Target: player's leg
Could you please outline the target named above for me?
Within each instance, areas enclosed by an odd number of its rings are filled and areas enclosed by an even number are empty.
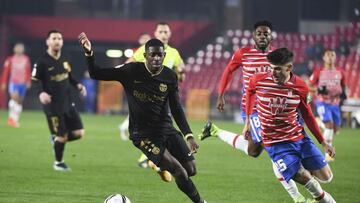
[[[129,115],[127,115],[127,116],[121,124],[119,124],[120,138],[123,140],[128,140],[128,136],[127,134],[129,126]]]
[[[306,174],[306,179],[305,188],[311,193],[314,198],[320,202],[335,202],[331,195],[321,189],[320,183],[329,183],[332,179],[333,175],[331,170],[328,164],[327,164],[323,155],[321,152],[311,140],[309,137],[305,137],[304,140],[301,151],[301,157],[303,158],[301,162]],[[309,176],[310,173],[310,178]]]
[[[9,92],[10,96],[9,105],[9,113],[8,124],[13,127],[19,127],[19,118],[22,111],[22,99],[25,95],[26,90],[26,86],[24,85],[22,85],[10,83],[9,86]]]
[[[324,123],[325,127],[323,134],[324,134],[325,141],[331,146],[332,146],[333,138],[334,134],[334,130],[333,117],[332,110],[329,104],[322,102],[317,102],[316,104],[318,113],[322,122]],[[325,157],[327,161],[333,161],[334,159],[329,156],[330,155],[325,154]]]
[[[72,141],[77,140],[85,136],[85,132],[81,118],[79,114],[79,113],[74,106],[72,106],[69,112],[70,113],[65,114],[65,118],[66,128],[68,129],[67,136],[67,141]]]
[[[65,124],[65,119],[63,115],[54,115],[48,114],[46,115],[49,128],[50,131],[52,135],[55,135],[53,149],[54,149],[55,161],[53,165],[54,170],[61,171],[68,171],[71,169],[64,163],[63,159],[63,157],[65,146],[65,144],[67,140],[67,135],[66,137],[67,132]]]
[[[167,148],[171,155],[177,159],[186,170],[189,177],[194,176],[195,176],[197,172],[196,167],[194,156],[192,154],[183,137],[180,132],[175,132],[177,133],[169,137],[167,143]]]
[[[248,154],[248,142],[243,135],[241,135],[228,131],[221,129],[211,122],[209,120],[205,125],[203,129],[201,134],[200,134],[198,139],[203,140],[209,137],[217,137],[226,143],[242,151],[246,154]]]
[[[308,201],[306,199],[299,191],[295,181],[291,179],[288,181],[287,182],[279,171],[276,164],[273,161],[272,163],[273,167],[273,171],[275,176],[282,185],[287,192],[293,200],[296,203],[300,203]],[[308,202],[310,201],[309,199]]]
[[[183,192],[195,203],[200,203],[205,201],[200,197],[200,196],[199,192],[198,192],[196,187],[190,178],[186,170],[175,157],[174,158],[166,148],[163,155],[163,156],[159,164],[161,168],[168,170],[174,177],[177,185],[179,189]]]

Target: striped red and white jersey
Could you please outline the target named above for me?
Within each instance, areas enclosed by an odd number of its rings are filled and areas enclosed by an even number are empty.
[[[266,57],[267,54],[272,51],[272,47],[263,53],[258,50],[254,47],[245,47],[240,49],[235,52],[230,61],[226,67],[222,75],[219,86],[219,94],[224,94],[227,86],[230,82],[233,77],[234,72],[239,68],[241,68],[241,72],[243,80],[242,89],[242,109],[245,109],[245,93],[247,88],[249,84],[249,80],[252,75],[267,72],[271,69]],[[254,111],[256,111],[256,106],[254,106]]]
[[[338,105],[340,102],[340,96],[342,92],[342,87],[345,87],[345,74],[343,70],[338,68],[333,68],[329,69],[323,68],[317,68],[313,73],[310,78],[310,81],[312,85],[319,87],[325,86],[328,92],[326,95],[320,94],[317,95],[317,99],[322,102],[325,102],[331,104]]]
[[[316,123],[309,104],[311,100],[308,88],[304,81],[297,76],[292,74],[288,82],[283,85],[276,84],[273,80],[271,72],[262,74],[254,75],[251,79],[246,94],[247,103],[246,104],[246,109],[247,115],[251,115],[251,111],[256,99],[257,105],[257,110],[262,128],[262,137],[264,145],[267,146],[281,142],[298,141],[304,137],[302,125],[298,122],[299,112],[311,131],[321,144],[323,138],[320,130]]]
[[[9,56],[5,61],[3,69],[5,69],[3,71],[2,80],[1,78],[2,83],[6,83],[9,81],[10,83],[19,84],[23,84],[30,83],[30,78],[31,66],[29,57],[23,54],[18,56],[16,55]]]

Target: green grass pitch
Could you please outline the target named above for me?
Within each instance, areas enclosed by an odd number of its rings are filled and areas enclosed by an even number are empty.
[[[21,202],[38,203],[102,203],[107,196],[114,193],[119,193],[128,196],[133,203],[179,203],[190,202],[186,196],[178,190],[174,181],[167,183],[162,182],[156,173],[149,169],[142,169],[137,166],[137,159],[141,153],[129,142],[120,141],[117,125],[125,118],[120,116],[108,116],[82,115],[86,131],[86,137],[82,140],[67,144],[64,157],[67,164],[72,168],[71,172],[57,172],[52,169],[53,159],[52,147],[49,141],[49,133],[43,112],[33,112],[25,111],[21,118],[21,127],[17,129],[6,126],[7,112],[0,110],[0,203],[17,203]],[[196,156],[198,174],[193,179],[201,195],[210,203],[257,203],[270,202],[279,203],[292,201],[273,175],[270,160],[265,152],[258,158],[250,158],[216,138],[210,138],[205,141],[199,142],[200,148]],[[334,174],[334,180],[329,184],[323,184],[323,188],[333,195],[339,203],[351,203],[360,202],[360,130],[344,129],[334,138],[337,152],[336,161],[330,164]],[[242,129],[238,124],[218,121],[218,125],[229,130],[238,132]],[[191,121],[190,124],[195,134],[199,133],[205,121]],[[305,196],[310,197],[300,185],[300,190]]]

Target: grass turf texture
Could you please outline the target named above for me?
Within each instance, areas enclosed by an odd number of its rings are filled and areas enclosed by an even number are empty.
[[[125,142],[119,139],[118,124],[125,118],[120,116],[108,116],[82,115],[86,131],[85,139],[66,144],[64,158],[67,164],[72,168],[72,172],[57,172],[52,169],[53,159],[52,147],[49,141],[49,133],[43,112],[24,112],[21,118],[21,127],[17,129],[6,126],[7,112],[0,110],[0,202],[13,203],[25,202],[50,203],[101,203],[109,194],[120,193],[128,196],[133,203],[181,203],[190,201],[176,186],[175,182],[167,183],[162,182],[156,173],[149,169],[142,169],[137,166],[137,160],[141,152],[135,148],[130,141]],[[273,175],[270,160],[265,152],[256,159],[248,157],[216,138],[210,138],[204,141],[198,141],[200,148],[196,156],[198,174],[193,179],[201,195],[210,203],[232,203],[293,202]],[[360,202],[360,156],[358,149],[360,142],[360,130],[345,129],[341,129],[340,135],[335,137],[335,145],[337,150],[336,161],[330,164],[334,174],[334,180],[329,184],[323,184],[323,188],[332,194],[339,203],[350,203]],[[240,126],[231,122],[220,122],[214,122],[219,126],[234,131],[240,132]],[[195,134],[199,133],[205,121],[191,121],[190,124]],[[303,188],[299,186],[300,190],[305,196],[309,196]]]

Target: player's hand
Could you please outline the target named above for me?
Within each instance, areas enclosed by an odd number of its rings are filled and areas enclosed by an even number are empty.
[[[334,157],[335,155],[335,148],[331,146],[324,141],[321,143],[321,144],[324,150],[330,157]]]
[[[86,97],[87,93],[87,91],[84,85],[83,85],[79,83],[78,85],[77,83],[77,87],[80,92],[80,94],[82,97]]]
[[[39,99],[41,103],[45,105],[46,104],[52,103],[51,102],[51,97],[48,93],[44,92],[41,92],[39,96]]]
[[[250,135],[250,123],[249,119],[246,119],[245,124],[243,129],[242,134],[245,138],[245,139],[249,139],[248,138]]]
[[[219,94],[217,99],[217,103],[216,105],[218,110],[222,112],[224,109],[225,102],[224,95],[220,94]]]
[[[91,53],[92,49],[90,40],[89,40],[84,32],[82,32],[78,37],[79,42],[86,53]]]
[[[199,147],[199,146],[195,141],[194,137],[189,137],[187,140],[190,150],[191,155],[192,154],[196,153]]]

